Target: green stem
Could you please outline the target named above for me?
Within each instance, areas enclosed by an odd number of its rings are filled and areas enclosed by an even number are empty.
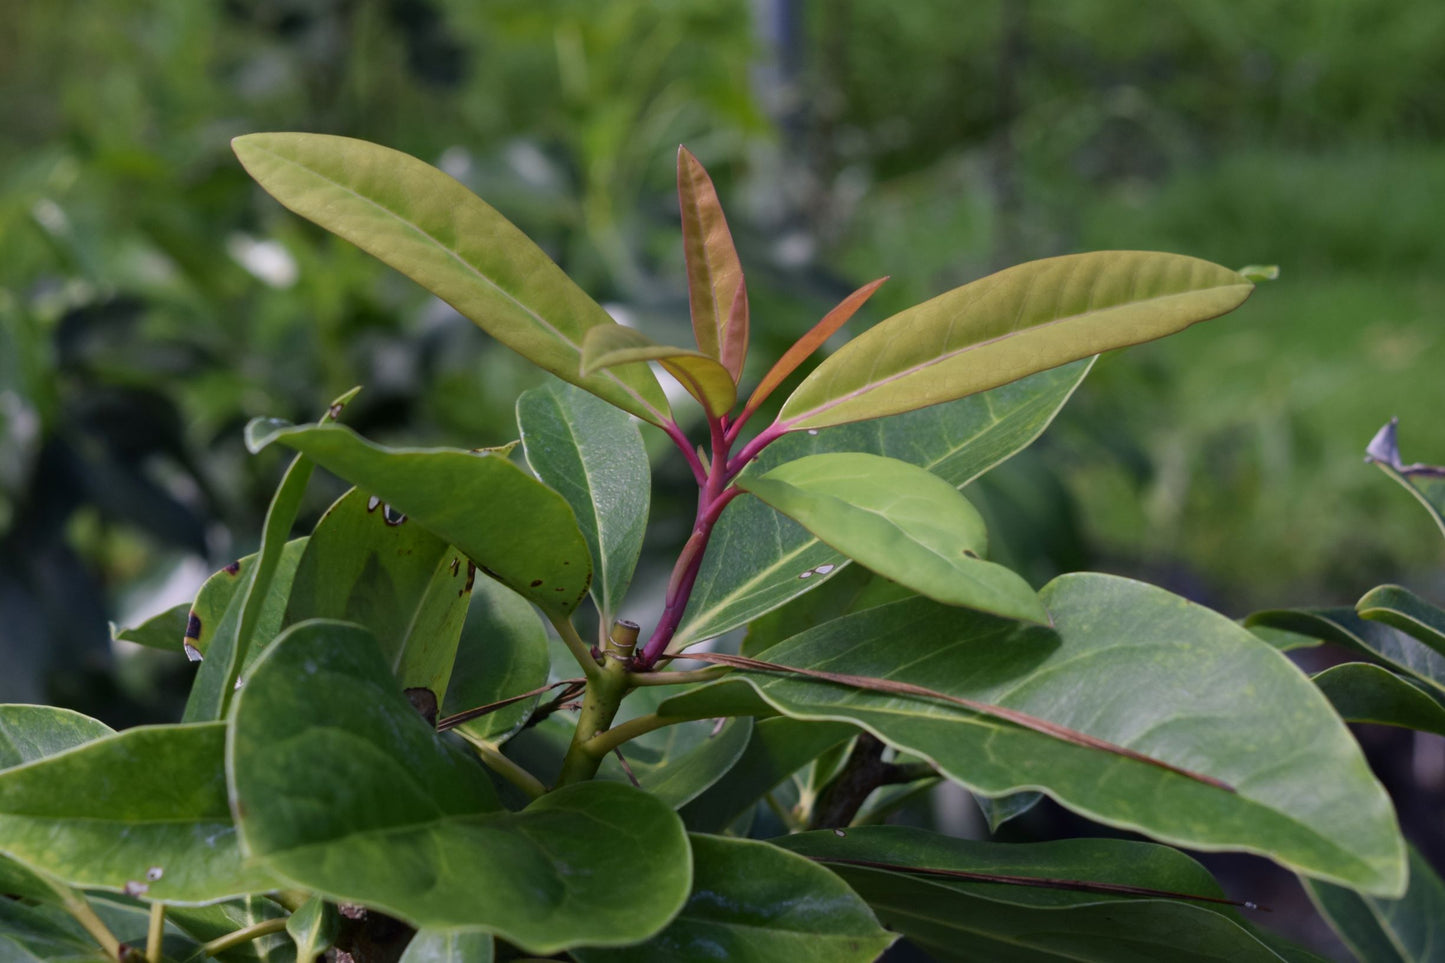
[[[199,955],[212,956],[231,948],[267,935],[285,931],[287,918],[281,917],[266,920],[238,930],[204,944],[200,949]]]
[[[589,693],[593,684],[602,676],[602,668],[591,654],[591,650],[567,617],[549,616],[550,621],[577,661],[589,683]]]
[[[694,720],[684,717],[670,717],[649,714],[631,720],[598,733],[586,742],[584,748],[589,755],[594,755],[599,759],[632,739],[660,728]]]
[[[592,744],[595,737],[609,729],[623,698],[630,689],[627,661],[608,656],[595,677],[589,679],[574,735],[563,762],[557,785],[562,786],[592,778],[611,746],[598,750]]]
[[[162,946],[165,922],[165,904],[160,902],[153,902],[150,907],[145,955],[147,963],[162,963]]]
[[[514,761],[505,756],[497,747],[483,739],[472,736],[466,730],[458,730],[459,734],[471,744],[485,765],[527,795],[530,799],[536,799],[546,793],[546,787],[538,778]]]
[[[725,676],[729,670],[725,667],[713,666],[701,669],[661,672],[635,673],[629,674],[629,683],[634,686],[676,685],[707,682]]]
[[[58,896],[65,911],[73,917],[101,947],[105,954],[112,959],[120,959],[121,945],[119,940],[96,914],[81,892],[43,874],[36,875]]]
[[[298,911],[313,896],[310,892],[302,890],[284,890],[269,894],[270,899],[293,913]]]

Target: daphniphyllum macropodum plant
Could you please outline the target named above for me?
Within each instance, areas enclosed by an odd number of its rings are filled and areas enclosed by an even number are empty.
[[[1171,846],[1254,852],[1358,899],[1396,899],[1406,890],[1407,857],[1390,802],[1328,699],[1270,643],[1220,615],[1150,585],[1100,574],[1066,574],[1039,590],[988,557],[986,525],[960,489],[1038,437],[1102,351],[1161,337],[1239,306],[1259,275],[1167,253],[1101,252],[1038,260],[983,278],[885,319],[818,363],[775,410],[767,403],[883,282],[850,295],[768,368],[748,357],[750,319],[744,275],[712,183],[695,157],[678,153],[678,189],[695,346],[666,346],[614,321],[512,224],[450,177],[412,157],[358,140],[307,134],[252,134],[234,142],[241,164],[281,203],[402,271],[554,378],[517,400],[518,443],[488,450],[384,448],[343,426],[344,397],[314,424],[253,421],[248,445],[296,452],[267,514],[259,552],[212,576],[193,603],[122,634],[198,663],[183,722],[117,732],[63,709],[10,705],[0,717],[0,893],[0,934],[39,959],[310,959],[334,946],[360,960],[481,961],[531,955],[590,960],[871,961],[901,935],[943,959],[1116,959],[1119,946],[1153,959],[1308,960],[1254,923],[1201,866]],[[1167,844],[1098,839],[1007,846],[881,823],[891,806],[944,780],[967,787],[995,826],[1047,795],[1081,815]],[[650,474],[640,431],[664,432],[697,482],[697,511],[658,608],[640,626],[619,617],[648,524]],[[317,464],[353,485],[305,538],[289,537],[307,479]],[[673,414],[653,365],[687,389],[706,426],[695,438]],[[740,652],[700,646],[746,628]]]

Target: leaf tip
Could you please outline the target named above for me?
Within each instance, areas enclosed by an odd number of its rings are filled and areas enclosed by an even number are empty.
[[[252,454],[256,454],[271,444],[284,431],[293,427],[293,424],[282,419],[268,418],[254,418],[244,428],[244,441],[247,448]]]

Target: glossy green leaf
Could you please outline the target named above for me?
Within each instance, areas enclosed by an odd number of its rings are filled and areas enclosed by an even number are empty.
[[[191,606],[184,635],[184,646],[188,658],[198,662],[208,651],[229,606],[246,580],[257,556],[253,554],[244,557],[210,576],[203,584]],[[257,644],[247,652],[247,667],[264,647],[280,631],[295,572],[310,536],[288,540],[285,544],[254,632]]]
[[[353,488],[328,509],[312,533],[295,573],[284,623],[288,625],[319,617],[363,624],[373,635],[402,686],[428,688],[441,703],[446,691],[474,579],[462,554],[422,526],[399,521],[379,499]]]
[[[1336,666],[1315,675],[1312,679],[1330,701],[1342,718],[1349,722],[1373,723],[1405,727],[1445,735],[1445,699],[1431,693],[1426,687],[1379,666],[1367,663],[1353,662]]]
[[[588,332],[583,344],[581,365],[584,374],[651,361],[657,362],[697,400],[711,417],[718,418],[728,413],[736,402],[736,385],[730,372],[715,358],[694,350],[658,344],[637,330],[620,326],[594,328]]]
[[[827,868],[768,843],[695,834],[690,836],[695,868],[693,891],[686,905],[666,929],[645,943],[616,950],[578,949],[572,953],[580,962],[631,961],[665,963],[688,960],[726,960],[741,963],[872,963],[897,937],[883,930],[866,904]]]
[[[1411,493],[1424,507],[1441,531],[1445,535],[1445,467],[1421,464],[1404,464],[1400,455],[1397,438],[1398,419],[1392,418],[1374,437],[1366,449],[1366,460],[1375,464],[1387,475]]]
[[[1351,608],[1270,610],[1251,614],[1246,620],[1246,625],[1279,628],[1338,644],[1383,662],[1395,669],[1426,683],[1434,690],[1445,692],[1445,655],[1382,622],[1363,619]]]
[[[336,907],[317,896],[312,896],[287,918],[286,931],[295,944],[297,961],[313,961],[333,945],[340,931],[340,916]]]
[[[1083,574],[1057,578],[1040,595],[1055,621],[1056,632],[916,600],[888,604],[834,620],[767,650],[771,662],[910,683],[1033,715],[1229,784],[1234,793],[1148,763],[1067,742],[941,703],[780,675],[741,674],[664,703],[658,711],[686,717],[707,690],[742,685],[788,716],[850,721],[931,762],[950,778],[985,796],[1037,789],[1090,818],[1192,848],[1258,852],[1301,872],[1390,895],[1403,888],[1404,850],[1388,797],[1368,769],[1355,742],[1321,694],[1285,657],[1231,621],[1157,588],[1110,576]],[[718,695],[704,711],[721,715]]]
[[[743,272],[722,207],[711,179],[697,158],[681,146],[677,158],[677,180],[692,323],[698,347],[704,354],[721,362],[735,384],[740,378],[747,351],[749,321],[747,296]]]
[[[0,772],[0,850],[71,885],[117,891],[142,885],[149,897],[163,901],[198,902],[273,888],[272,876],[242,864],[227,798],[223,759],[226,728],[221,722],[200,724],[139,727],[85,743],[73,749]]]
[[[472,599],[458,645],[457,656],[441,713],[444,717],[535,689],[546,683],[550,664],[547,632],[535,609],[517,594],[494,580],[481,580],[473,588]],[[463,724],[457,728],[469,738],[493,741],[501,739],[523,722],[534,706],[533,701],[522,701]]]
[[[1316,906],[1357,957],[1365,963],[1436,963],[1445,958],[1445,884],[1419,852],[1410,847],[1410,886],[1401,899],[1387,899],[1371,896],[1312,880],[1304,880],[1305,886]]]
[[[439,930],[422,929],[412,938],[401,958],[400,963],[490,963],[494,958],[493,939],[490,934],[473,931]]]
[[[564,615],[574,610],[587,593],[591,575],[590,555],[572,511],[563,498],[497,452],[476,453],[452,449],[392,449],[373,444],[341,425],[295,426],[257,420],[247,427],[248,443],[254,451],[277,442],[294,448],[337,475],[380,498],[396,511],[454,545],[486,572],[550,613]]]
[[[372,906],[420,927],[485,929],[540,955],[581,943],[624,944],[646,938],[666,923],[686,897],[691,869],[682,824],[665,805],[628,786],[604,782],[581,783],[550,793],[519,813],[500,812],[487,774],[468,754],[431,730],[404,698],[379,651],[360,628],[343,622],[305,622],[283,633],[258,663],[237,701],[228,759],[245,850],[294,884],[335,900]]]
[[[754,722],[747,746],[735,765],[712,786],[682,808],[680,813],[689,829],[704,832],[721,832],[763,796],[824,752],[849,740],[857,732],[852,726],[836,723],[816,723],[781,717]]]
[[[769,505],[797,521],[824,542],[873,571],[936,601],[1041,624],[1050,620],[1029,584],[1009,569],[983,560],[987,539],[983,520],[964,496],[945,480],[915,465],[880,455],[838,452],[814,455],[784,464],[761,476],[741,478],[739,485]]]
[[[35,761],[114,734],[114,730],[99,721],[72,710],[49,706],[17,704],[0,704],[0,770]]]
[[[1296,649],[1317,647],[1322,644],[1321,640],[1285,630],[1263,625],[1252,625],[1248,628],[1254,635],[1282,652],[1291,651]]]
[[[906,827],[860,827],[840,837],[831,832],[806,833],[778,840],[779,846],[822,860],[872,906],[884,924],[902,933],[937,960],[1000,963],[1095,961],[1102,963],[1184,963],[1278,963],[1281,958],[1256,936],[1235,908],[1218,904],[1134,895],[1018,885],[921,875],[825,860],[860,860],[891,865],[1009,876],[1115,884],[1222,899],[1224,895],[1212,877],[1188,856],[1166,847],[1124,840],[1074,839],[1032,844],[1003,844],[957,839]]]
[[[752,470],[765,471],[792,460],[823,451],[861,451],[889,456],[920,465],[959,489],[1032,443],[1045,429],[1087,373],[1093,362],[1083,361],[945,405],[894,417],[824,430],[815,435],[804,432],[786,436],[765,450]],[[671,648],[676,651],[740,626],[827,581],[849,562],[843,555],[823,544],[804,528],[754,499],[738,498],[726,509],[713,533],[687,609]]]
[[[1408,634],[1438,652],[1445,655],[1445,611],[1420,598],[1405,588],[1394,585],[1383,585],[1373,589],[1360,599],[1355,608],[1362,618],[1382,622]]]
[[[1043,799],[1043,794],[1036,792],[1019,792],[997,797],[978,796],[974,797],[984,816],[991,833],[996,833],[1003,824],[1029,811]]]
[[[667,401],[655,379],[643,364],[580,376],[581,345],[587,330],[616,323],[521,231],[451,177],[410,155],[362,141],[319,134],[265,133],[235,138],[232,146],[248,173],[285,206],[367,251],[437,295],[498,340],[542,368],[651,423],[659,425],[669,418]]]
[[[594,576],[591,593],[605,621],[616,614],[630,583],[640,553],[649,512],[651,480],[647,454],[636,425],[625,414],[569,385],[553,383],[523,393],[517,401],[517,420],[528,463],[540,479],[564,497],[573,510],[592,556]]]
[[[790,430],[819,428],[914,410],[987,390],[1044,370],[1108,350],[1159,338],[1234,309],[1251,294],[1255,285],[1236,272],[1196,258],[1151,252],[1114,251],[1063,256],[1025,263],[975,281],[888,318],[845,345],[816,368],[784,403],[777,421]]]
[[[717,731],[710,720],[669,726],[624,744],[621,750],[641,788],[676,810],[699,796],[727,774],[739,760],[749,743],[754,721],[745,717],[730,719]],[[608,778],[625,779],[625,774],[614,756],[604,762],[602,774]]]
[[[186,633],[191,605],[182,603],[143,621],[134,627],[119,627],[112,623],[112,638],[148,647],[169,651],[180,651]]]

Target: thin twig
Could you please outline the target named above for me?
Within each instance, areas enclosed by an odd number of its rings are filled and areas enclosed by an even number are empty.
[[[613,751],[630,782],[637,788],[641,789],[643,787],[622,752],[620,747],[614,747]]]
[[[588,681],[593,681],[601,676],[601,667],[586,642],[582,640],[575,627],[566,616],[549,616],[551,623],[578,663]]]
[[[472,720],[492,713],[520,701],[540,695],[560,686],[569,686],[569,691],[563,693],[562,700],[571,699],[586,684],[584,679],[569,679],[551,683],[527,692],[442,718],[436,724],[437,731],[445,731]]]

